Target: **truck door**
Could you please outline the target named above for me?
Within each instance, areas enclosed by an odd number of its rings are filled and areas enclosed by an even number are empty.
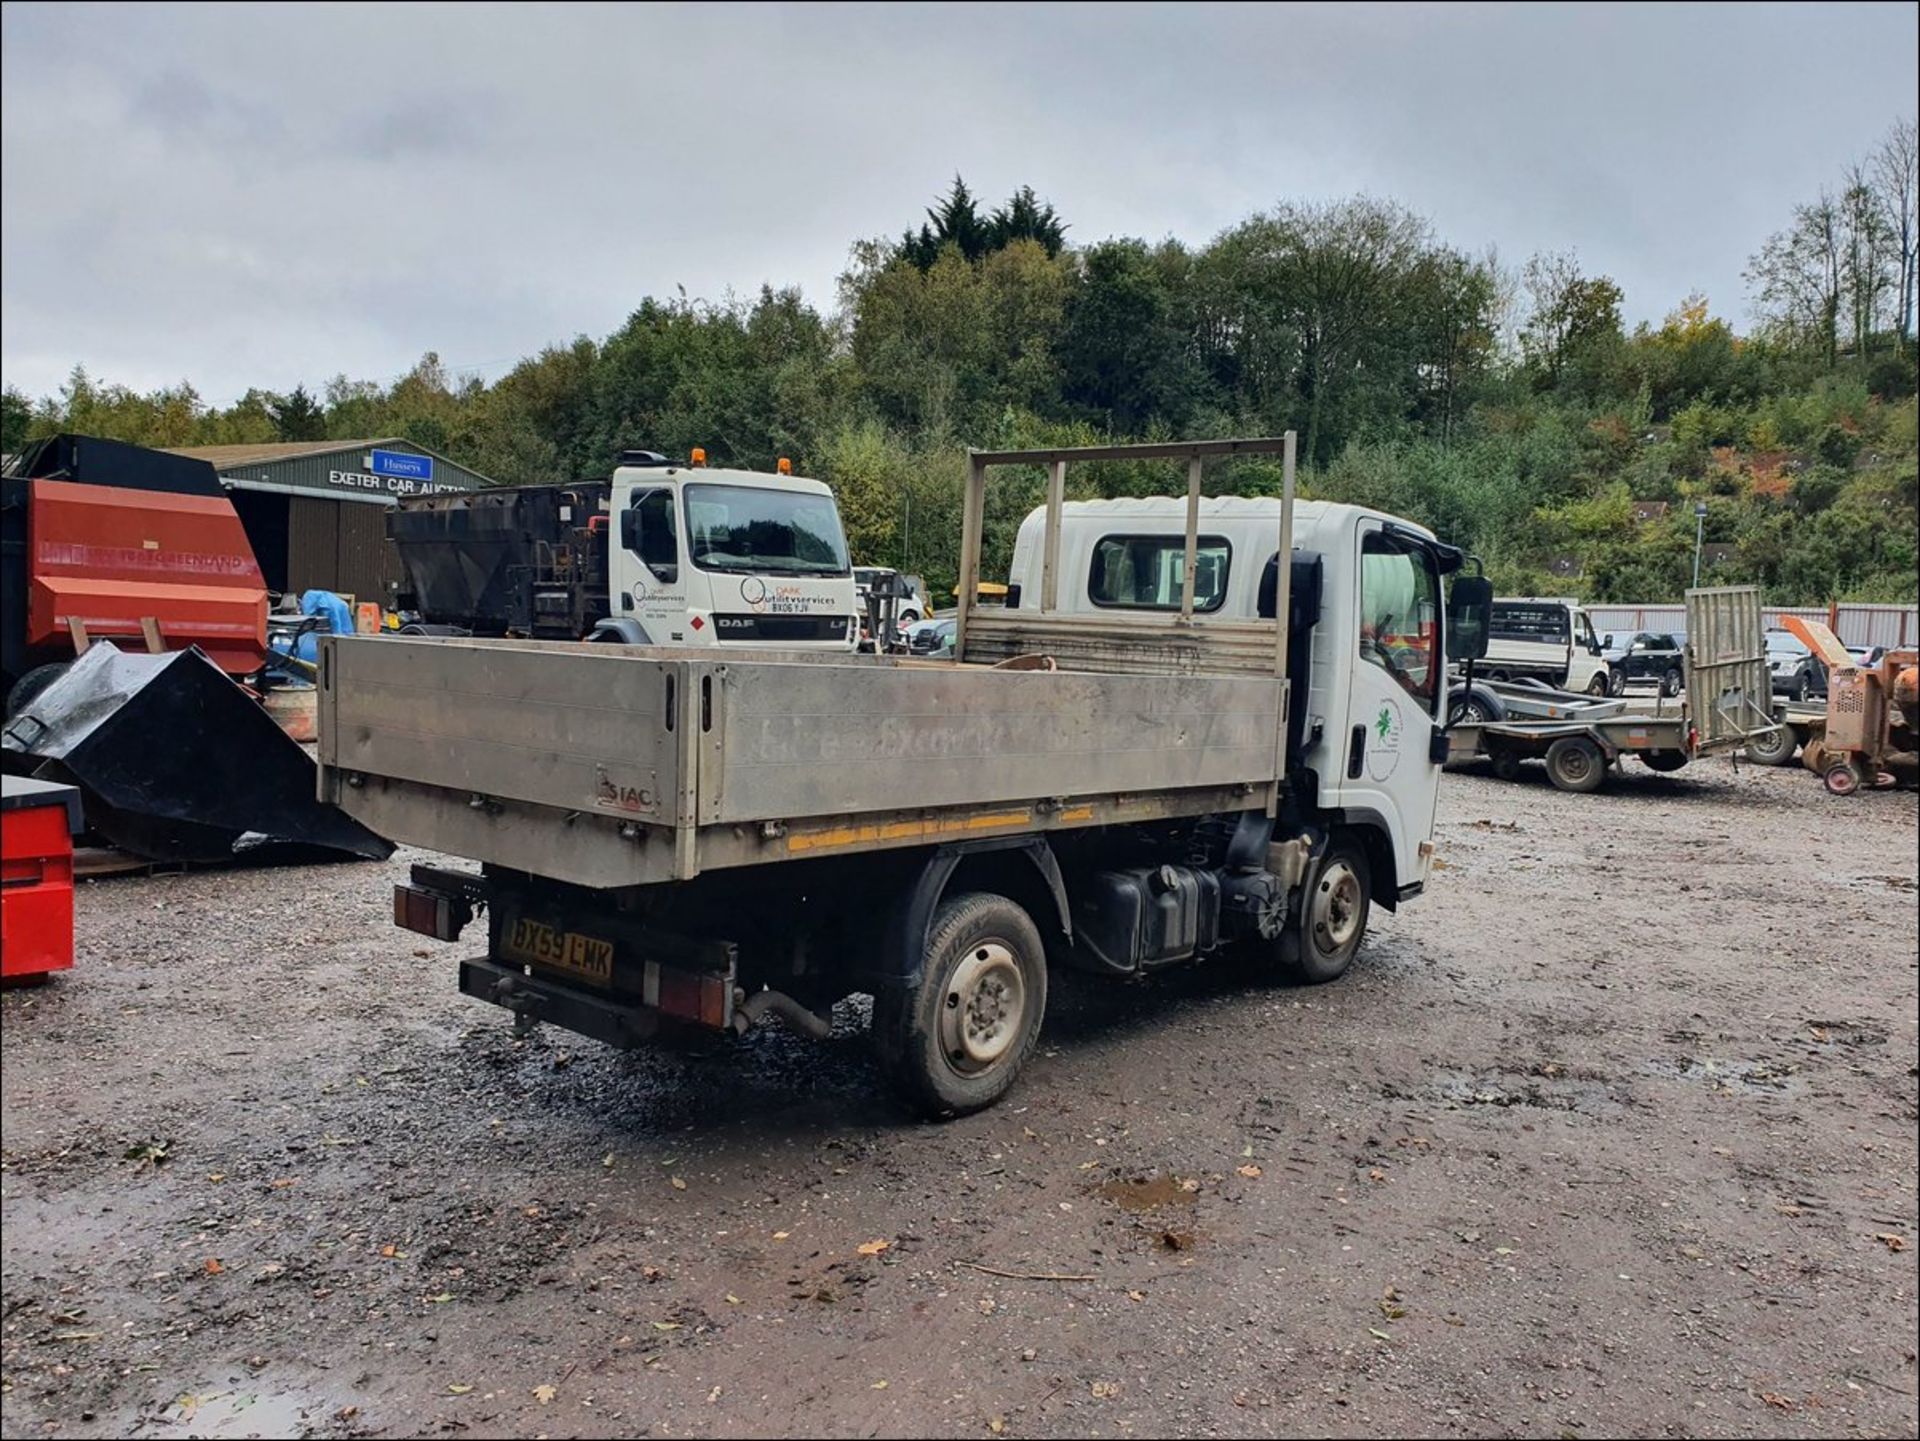
[[[1350,659],[1352,677],[1338,803],[1357,819],[1377,819],[1390,837],[1400,885],[1425,881],[1441,766],[1430,757],[1444,693],[1442,642],[1444,611],[1436,562],[1431,552],[1413,540],[1386,530],[1379,521],[1362,521],[1359,536],[1357,651]],[[1375,877],[1377,895],[1387,882]]]
[[[634,490],[630,503],[631,521],[622,525],[626,562],[612,579],[623,593],[615,597],[615,613],[636,619],[654,644],[687,643],[699,638],[688,636],[684,577],[677,521],[677,490],[670,485]]]

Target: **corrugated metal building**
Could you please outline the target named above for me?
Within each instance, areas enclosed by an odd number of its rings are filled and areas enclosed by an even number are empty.
[[[410,441],[387,438],[181,448],[173,452],[210,462],[229,491],[270,589],[281,592],[323,588],[362,600],[387,601],[388,583],[402,578],[396,555],[386,536],[385,513],[402,496],[491,485],[490,479]]]

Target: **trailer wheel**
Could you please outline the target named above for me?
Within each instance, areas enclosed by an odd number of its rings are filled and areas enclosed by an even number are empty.
[[[71,662],[52,662],[27,670],[6,694],[5,715],[9,720],[26,709],[33,701],[69,669]]]
[[[1552,783],[1563,791],[1584,793],[1598,790],[1604,780],[1607,766],[1606,758],[1597,743],[1584,736],[1564,736],[1552,744],[1546,755],[1546,767]]]
[[[1657,772],[1666,773],[1676,772],[1689,763],[1690,758],[1685,751],[1671,750],[1655,750],[1638,753],[1640,759],[1648,768]]]
[[[1047,975],[1044,946],[1032,920],[1022,908],[1004,897],[976,891],[943,902],[931,924],[918,986],[889,990],[876,1009],[875,1034],[885,1063],[900,1091],[915,1107],[933,1116],[966,1114],[993,1104],[1011,1085],[1036,1043],[1046,1003]]]
[[[1520,774],[1521,756],[1515,751],[1503,746],[1490,751],[1491,768],[1496,778],[1509,782],[1517,780]]]
[[[1448,725],[1482,724],[1506,719],[1506,711],[1497,694],[1477,683],[1472,687],[1456,687],[1449,696]]]
[[[1322,984],[1339,978],[1349,967],[1366,931],[1371,907],[1371,871],[1364,850],[1353,839],[1337,838],[1303,890],[1297,915],[1280,941],[1284,967],[1300,980],[1310,984]]]
[[[1748,759],[1757,764],[1769,766],[1783,766],[1791,761],[1798,746],[1798,739],[1792,727],[1782,723],[1774,730],[1747,738],[1744,749]]]

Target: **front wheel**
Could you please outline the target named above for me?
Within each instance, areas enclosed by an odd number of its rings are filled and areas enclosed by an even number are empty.
[[[1827,790],[1837,796],[1849,796],[1855,794],[1861,787],[1865,779],[1864,773],[1851,761],[1842,761],[1829,766],[1824,774],[1824,783]]]
[[[1283,939],[1283,954],[1288,968],[1299,979],[1310,984],[1322,984],[1339,978],[1350,966],[1364,936],[1371,908],[1371,873],[1365,852],[1350,839],[1336,839],[1303,890],[1299,910]]]
[[[1611,697],[1618,698],[1624,696],[1627,688],[1627,678],[1624,668],[1611,672],[1608,685],[1608,693]]]
[[[1554,742],[1547,752],[1546,765],[1551,782],[1562,791],[1585,793],[1598,790],[1604,780],[1607,764],[1605,755],[1594,741],[1584,736],[1566,736]]]
[[[1681,671],[1677,669],[1671,669],[1663,674],[1661,681],[1660,692],[1662,696],[1671,698],[1679,695],[1683,688],[1683,679]]]
[[[929,1115],[962,1115],[991,1105],[1009,1089],[1036,1042],[1046,1004],[1047,976],[1044,947],[1032,920],[1021,907],[1001,896],[976,891],[955,897],[943,903],[930,926],[917,987],[893,989],[881,998],[875,1017],[876,1039],[893,1080],[910,1103]]]
[[[1587,687],[1587,694],[1597,698],[1605,697],[1610,693],[1611,685],[1608,674],[1602,673],[1596,673],[1591,679]]]
[[[1791,698],[1796,702],[1804,703],[1809,699],[1811,691],[1810,681],[1804,673],[1796,678],[1792,689]]]

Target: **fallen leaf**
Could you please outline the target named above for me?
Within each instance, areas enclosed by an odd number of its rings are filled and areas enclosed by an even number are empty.
[[[474,1389],[473,1385],[456,1383],[448,1385],[447,1389],[450,1394],[457,1395],[464,1395],[469,1393]]]
[[[1377,1303],[1384,1317],[1390,1321],[1404,1318],[1406,1314],[1406,1309],[1390,1300],[1383,1299]]]
[[[207,1274],[212,1275],[221,1274],[225,1269],[221,1261],[215,1258],[208,1258],[205,1262],[205,1270]]]
[[[1097,1399],[1108,1399],[1118,1394],[1120,1387],[1119,1383],[1106,1381],[1095,1381],[1090,1383],[1090,1391],[1092,1396]]]
[[[156,1138],[129,1147],[124,1154],[124,1159],[157,1165],[163,1162],[168,1158],[171,1142]]]
[[[1386,1172],[1377,1168],[1369,1169],[1368,1176],[1369,1180],[1378,1183],[1385,1182],[1387,1178]]]
[[[1144,1292],[1137,1290],[1128,1290],[1126,1294],[1129,1300],[1136,1302],[1143,1302],[1146,1298]]]
[[[223,1182],[226,1178],[225,1173],[218,1172],[208,1173],[208,1181],[212,1183],[218,1183]]]
[[[660,1321],[653,1321],[652,1326],[654,1330],[665,1332],[669,1332],[682,1329],[683,1323]]]
[[[1198,1179],[1192,1178],[1186,1178],[1179,1181],[1179,1190],[1186,1193],[1194,1193],[1200,1189],[1200,1183]]]
[[[276,1189],[283,1189],[291,1187],[295,1184],[295,1178],[283,1178],[274,1180],[270,1184],[271,1188]]]
[[[354,1418],[359,1412],[359,1406],[350,1404],[338,1409],[334,1414],[335,1420],[348,1421]]]
[[[532,1388],[531,1394],[541,1404],[549,1404],[557,1395],[557,1388],[550,1384],[542,1384]]]
[[[1891,1252],[1899,1252],[1906,1249],[1908,1242],[1904,1236],[1894,1233],[1876,1233],[1873,1238],[1884,1243]]]
[[[615,1159],[614,1153],[609,1152],[603,1159],[602,1163],[603,1167],[610,1169],[613,1167]]]
[[[879,1390],[883,1390],[888,1388],[889,1384],[888,1380],[882,1379],[871,1384],[870,1389]]]
[[[872,1256],[879,1255],[892,1247],[892,1241],[884,1239],[877,1239],[861,1244],[857,1247],[858,1253],[865,1256]]]
[[[1794,1410],[1795,1403],[1792,1398],[1775,1393],[1763,1393],[1760,1398],[1767,1404],[1782,1410]]]
[[[400,1249],[394,1244],[387,1244],[380,1248],[380,1255],[385,1258],[394,1259],[404,1259],[408,1253]]]
[[[786,1230],[780,1230],[772,1233],[772,1239],[776,1241],[782,1241],[790,1237],[791,1232]]]
[[[1254,1155],[1254,1151],[1253,1146],[1249,1143],[1242,1148],[1241,1156],[1249,1158]]]
[[[1495,1254],[1503,1256],[1514,1254],[1514,1248],[1503,1246],[1495,1248]]]
[[[1390,1334],[1377,1328],[1369,1327],[1369,1333],[1381,1341],[1389,1341],[1393,1340]]]
[[[684,1179],[674,1175],[670,1180],[670,1184],[674,1189],[682,1191],[687,1190],[687,1184]]]
[[[435,1295],[425,1298],[426,1304],[444,1304],[450,1302],[453,1298],[452,1294],[447,1292],[442,1292]]]
[[[1004,1416],[993,1416],[987,1422],[987,1427],[992,1434],[998,1435],[1004,1433],[1006,1426],[1006,1420]]]
[[[724,1298],[728,1304],[737,1305],[742,1304],[741,1298],[731,1293],[727,1293]]]
[[[722,1392],[721,1386],[715,1385],[710,1391],[706,1399],[709,1404],[716,1403]]]
[[[1237,1173],[1244,1178],[1253,1179],[1261,1177],[1263,1173],[1262,1168],[1255,1164],[1243,1164],[1237,1168]]]
[[[64,1341],[76,1341],[98,1339],[104,1334],[98,1331],[65,1331],[54,1333],[54,1339]]]

